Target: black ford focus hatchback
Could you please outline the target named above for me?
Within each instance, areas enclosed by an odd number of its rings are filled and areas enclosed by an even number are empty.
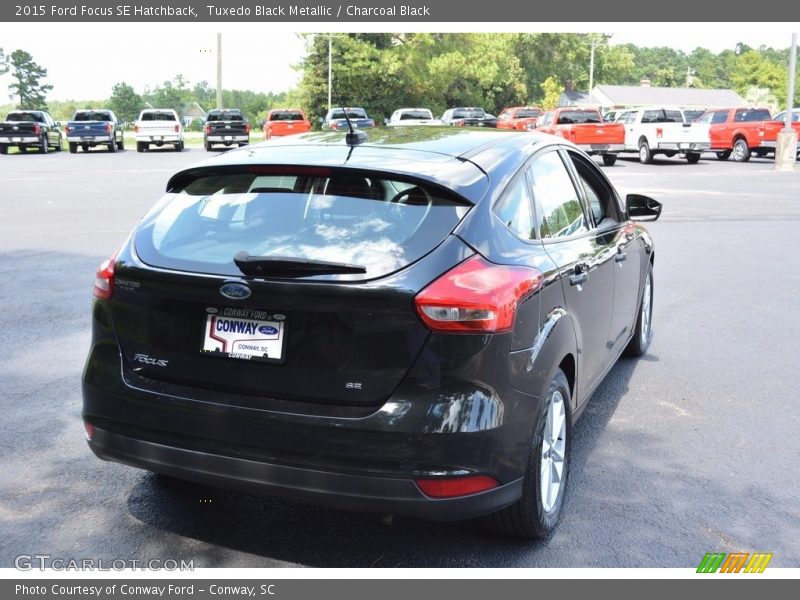
[[[92,344],[83,376],[84,418],[89,444],[96,456],[182,479],[254,493],[355,510],[447,520],[485,516],[499,531],[523,537],[546,536],[558,522],[568,481],[572,426],[594,390],[621,354],[644,354],[651,339],[654,249],[652,239],[637,221],[657,219],[661,204],[646,196],[629,195],[624,204],[592,159],[564,140],[540,134],[428,128],[371,130],[366,141],[339,133],[308,134],[230,152],[173,175],[165,193],[95,277]]]

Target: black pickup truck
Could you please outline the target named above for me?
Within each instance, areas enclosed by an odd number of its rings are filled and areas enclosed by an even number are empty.
[[[219,109],[208,112],[204,129],[204,146],[207,151],[211,151],[214,145],[222,144],[227,147],[234,145],[243,146],[249,144],[249,138],[251,127],[247,120],[239,109]]]
[[[46,153],[51,149],[58,151],[62,150],[62,134],[60,130],[60,124],[55,122],[47,112],[35,110],[19,110],[8,113],[5,122],[0,122],[0,154],[6,155],[10,147],[17,147],[21,153],[30,148],[35,148],[41,153]]]

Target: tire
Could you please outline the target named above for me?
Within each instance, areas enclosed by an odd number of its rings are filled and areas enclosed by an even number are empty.
[[[117,149],[116,140],[113,136],[111,141],[108,146],[108,150],[111,154],[112,153],[116,152]]]
[[[649,347],[652,336],[653,281],[652,266],[648,266],[644,287],[634,330],[634,334],[624,352],[626,356],[636,357],[644,355]]]
[[[558,522],[563,505],[568,481],[571,447],[571,433],[570,390],[567,378],[561,370],[557,369],[551,380],[530,444],[522,496],[517,502],[486,517],[487,524],[494,530],[505,535],[529,539],[544,538],[551,534]],[[551,476],[545,485],[543,494],[543,469]],[[558,461],[555,457],[561,456],[559,473]]]
[[[69,152],[73,154],[76,154],[78,150],[78,144],[73,142],[69,142],[68,144]]]
[[[120,150],[124,150],[124,133],[120,138],[120,140],[117,145],[117,149]]]
[[[8,146],[6,145],[0,145],[0,155],[7,155],[8,153]]]
[[[141,142],[137,142],[136,145],[137,149],[137,152],[141,152],[140,153],[145,151],[145,143]]]
[[[605,166],[612,166],[616,163],[617,159],[617,155],[615,154],[603,154],[602,157],[603,162]]]
[[[697,164],[699,161],[701,156],[700,153],[687,153],[686,155],[686,159],[689,164]]]
[[[63,138],[61,134],[59,134],[58,139],[57,145],[55,146],[55,150],[60,153],[63,149]]]
[[[745,139],[739,137],[734,143],[733,149],[732,151],[733,157],[736,162],[748,162],[751,156],[751,152],[749,148]]]
[[[49,150],[49,142],[46,132],[40,143],[39,148],[39,152],[43,154],[47,154]]]
[[[89,151],[89,147],[88,144],[82,144],[81,147],[82,151],[85,153]]]
[[[646,140],[641,140],[639,146],[639,157],[640,163],[644,164],[648,164],[652,162],[653,155]]]
[[[718,160],[723,161],[728,160],[731,154],[731,150],[728,150],[724,151],[716,152],[716,155]]]
[[[212,144],[208,142],[205,142],[204,147],[206,151],[212,151]]]
[[[184,146],[183,142],[178,142],[180,143],[176,143],[174,149],[176,152],[180,152],[183,151]]]

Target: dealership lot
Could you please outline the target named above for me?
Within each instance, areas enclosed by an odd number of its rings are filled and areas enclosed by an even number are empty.
[[[650,194],[664,203],[663,218],[649,227],[656,240],[654,339],[647,357],[637,361],[622,359],[599,388],[575,430],[572,485],[560,526],[548,541],[522,543],[499,538],[470,523],[437,524],[398,518],[388,527],[375,518],[195,486],[167,484],[147,473],[97,460],[85,445],[80,417],[80,374],[88,347],[92,281],[97,264],[117,247],[134,223],[160,195],[170,174],[209,155],[200,150],[118,153],[11,155],[0,159],[0,195],[4,217],[0,223],[0,322],[5,342],[0,350],[0,375],[4,412],[0,429],[0,567],[12,566],[18,554],[45,554],[65,558],[139,559],[194,559],[196,566],[491,566],[495,567],[696,566],[707,551],[774,552],[773,566],[800,566],[799,417],[793,408],[800,388],[795,370],[800,348],[796,296],[800,288],[800,275],[793,265],[800,214],[800,173],[775,173],[771,160],[756,159],[744,164],[706,159],[693,166],[676,157],[645,165],[627,158],[604,170],[620,190]]]

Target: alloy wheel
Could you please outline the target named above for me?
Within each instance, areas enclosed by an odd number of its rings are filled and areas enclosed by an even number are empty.
[[[546,421],[542,444],[540,483],[543,509],[549,513],[555,505],[563,482],[566,439],[566,412],[563,395],[559,390],[555,390],[549,398]]]

